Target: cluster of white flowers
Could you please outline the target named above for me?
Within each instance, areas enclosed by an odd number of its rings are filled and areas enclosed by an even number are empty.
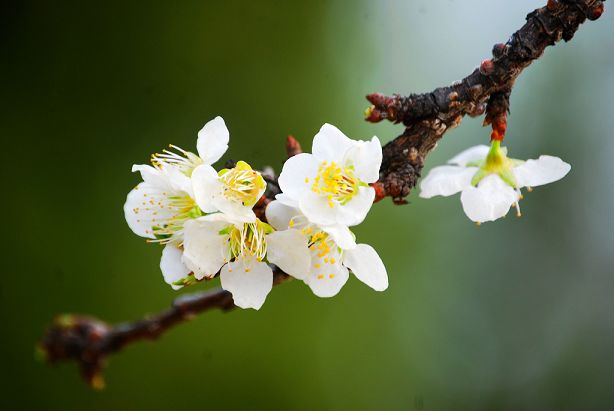
[[[232,293],[235,304],[240,307],[260,309],[273,285],[272,263],[291,276],[306,283],[318,297],[335,296],[348,280],[350,271],[361,281],[379,292],[389,287],[385,266],[372,246],[357,243],[350,229],[364,220],[374,201],[375,191],[370,185],[378,180],[382,157],[382,148],[376,136],[370,141],[353,141],[332,125],[325,124],[313,139],[312,154],[302,153],[287,159],[277,181],[282,192],[265,209],[266,222],[259,220],[253,210],[266,190],[266,182],[260,174],[241,160],[233,168],[216,171],[212,165],[228,150],[229,134],[222,117],[215,117],[198,132],[197,155],[174,146],[152,156],[151,165],[134,165],[132,171],[140,171],[143,181],[129,193],[124,208],[127,224],[138,235],[164,245],[160,266],[166,282],[176,289],[219,274],[222,287]],[[536,160],[521,161],[507,157],[507,151],[495,139],[490,147],[482,145],[467,149],[449,161],[450,165],[434,167],[421,183],[421,197],[448,196],[461,192],[461,202],[466,215],[477,223],[493,221],[506,215],[512,206],[520,216],[521,188],[538,186],[559,180],[569,172],[570,166],[557,157],[541,156]]]
[[[234,168],[217,171],[211,166],[228,150],[229,134],[222,117],[215,117],[198,132],[197,155],[174,146],[152,156],[151,165],[134,165],[132,171],[140,171],[143,181],[129,193],[124,208],[126,220],[133,233],[164,245],[160,266],[165,281],[175,289],[219,275],[222,287],[232,293],[235,304],[240,307],[260,309],[273,285],[273,272],[269,264],[274,264],[288,274],[307,283],[316,295],[326,297],[335,296],[348,279],[350,269],[358,279],[379,292],[388,287],[387,273],[380,258],[373,248],[365,244],[356,244],[354,235],[348,227],[362,223],[372,204],[376,192],[368,184],[377,181],[382,158],[381,144],[375,136],[370,142],[351,140],[333,126],[325,124],[314,138],[312,154],[298,154],[286,162],[279,177],[281,192],[266,208],[267,223],[258,219],[253,210],[265,191],[266,183],[262,176],[243,161],[239,161]]]
[[[518,217],[520,214],[519,200],[523,198],[520,190],[525,187],[530,191],[534,187],[554,182],[563,178],[572,167],[557,157],[542,155],[536,160],[525,161],[507,158],[507,148],[502,148],[499,141],[494,140],[490,146],[480,145],[467,149],[450,160],[448,165],[433,168],[422,181],[420,196],[427,199],[436,196],[450,196],[461,191],[461,202],[465,213],[470,219],[478,224],[489,221],[493,221],[505,216],[511,207],[515,207]]]

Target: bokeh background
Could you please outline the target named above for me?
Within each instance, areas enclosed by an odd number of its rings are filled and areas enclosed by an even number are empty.
[[[231,148],[225,157],[281,169],[286,134],[293,134],[307,147],[323,122],[331,122],[356,139],[377,135],[386,142],[402,131],[399,126],[363,122],[364,95],[370,92],[423,92],[463,77],[524,22],[525,15],[546,0],[286,1],[192,1],[172,2],[123,2],[21,1],[3,4],[0,16],[2,176],[5,183],[1,204],[5,230],[2,240],[0,408],[5,409],[102,410],[259,409],[404,410],[602,410],[614,408],[614,216],[614,138],[614,14],[608,10],[601,20],[583,26],[571,43],[553,48],[521,76],[514,91],[507,143],[511,156],[529,159],[543,153],[559,156],[574,165],[570,174],[561,182],[536,189],[522,201],[523,215],[476,227],[463,215],[458,197],[425,201],[412,193],[409,206],[397,207],[388,201],[376,205],[366,221],[355,230],[360,241],[373,244],[387,264],[391,288],[378,294],[353,278],[335,299],[317,299],[303,283],[291,282],[274,289],[261,311],[210,312],[172,330],[155,343],[139,343],[112,357],[106,374],[108,389],[95,393],[81,381],[74,364],[48,367],[34,360],[34,344],[53,315],[63,312],[89,313],[116,323],[165,308],[176,295],[162,280],[158,265],[161,250],[130,233],[121,211],[126,194],[139,180],[129,169],[170,143],[193,150],[198,129],[213,116],[223,115],[231,132]],[[461,127],[449,133],[428,160],[427,170],[467,147],[489,141],[480,119],[465,119]]]

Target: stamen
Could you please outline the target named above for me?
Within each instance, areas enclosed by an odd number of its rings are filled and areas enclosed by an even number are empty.
[[[180,171],[188,176],[191,176],[192,171],[199,165],[203,163],[202,159],[196,155],[170,143],[169,147],[179,152],[180,153],[176,153],[167,149],[162,150],[162,153],[157,153],[151,156],[151,162],[154,167],[161,170],[168,166],[177,167]]]
[[[354,169],[352,166],[346,167],[342,167],[333,162],[329,163],[323,160],[319,167],[317,176],[314,179],[311,189],[314,193],[326,196],[328,206],[333,208],[335,204],[344,204],[351,200],[357,193],[361,182],[354,176]]]
[[[256,171],[252,170],[248,164],[240,161],[235,168],[228,170],[227,168],[219,172],[219,177],[224,186],[223,195],[227,198],[246,206],[253,206],[259,200],[260,194],[266,186],[263,177]]]

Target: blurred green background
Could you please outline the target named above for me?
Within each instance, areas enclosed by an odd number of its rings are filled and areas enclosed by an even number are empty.
[[[352,277],[336,299],[317,299],[303,283],[292,282],[274,289],[261,311],[210,312],[168,332],[158,342],[134,344],[110,359],[106,391],[94,392],[81,381],[73,363],[52,368],[33,361],[33,348],[47,323],[59,312],[89,313],[116,323],[165,308],[176,295],[162,280],[158,265],[161,250],[130,233],[121,211],[126,194],[139,180],[129,169],[170,143],[194,150],[197,130],[212,117],[222,114],[232,134],[228,158],[281,169],[286,134],[293,134],[307,147],[323,122],[332,122],[353,138],[369,138],[375,134],[387,142],[402,131],[400,126],[364,123],[365,93],[423,92],[463,77],[524,22],[525,15],[546,0],[270,1],[89,2],[23,1],[2,4],[0,32],[2,90],[0,132],[6,152],[0,166],[7,186],[1,204],[6,230],[3,239],[0,320],[2,324],[1,409],[108,410],[252,409],[411,410],[589,410],[614,408],[614,251],[614,161],[614,53],[614,14],[608,10],[600,20],[583,26],[571,43],[557,45],[521,76],[514,91],[507,143],[512,157],[531,158],[543,153],[560,156],[574,166],[562,182],[537,189],[522,202],[523,215],[476,227],[464,216],[458,197],[423,201],[413,192],[409,206],[395,207],[389,200],[376,205],[365,223],[356,229],[358,239],[378,249],[389,271],[390,289],[377,294]],[[466,119],[461,127],[449,133],[428,160],[427,169],[440,164],[464,148],[488,141],[489,131],[480,127],[481,119]]]

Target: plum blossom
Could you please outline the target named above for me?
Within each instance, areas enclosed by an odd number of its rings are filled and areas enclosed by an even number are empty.
[[[461,201],[464,212],[473,221],[478,223],[493,221],[506,215],[512,206],[516,207],[517,215],[520,216],[519,200],[523,198],[519,189],[526,187],[530,192],[533,187],[554,182],[563,178],[570,171],[571,166],[557,157],[542,154],[538,159],[525,161],[507,158],[507,149],[500,147],[500,141],[493,141],[491,147],[480,145],[467,149],[450,160],[448,165],[433,168],[420,184],[420,198],[431,198],[438,195],[448,196],[461,192]]]
[[[344,225],[351,226],[361,223],[372,205],[376,192],[368,185],[378,180],[383,151],[377,137],[373,137],[371,141],[358,141],[350,139],[335,127],[325,123],[314,138],[312,149],[312,154],[306,153],[299,154],[288,159],[284,165],[279,177],[279,183],[282,193],[275,198],[288,206],[299,208],[311,223],[326,226]]]
[[[192,175],[192,184],[197,204],[206,213],[220,211],[227,214],[230,218],[246,222],[254,222],[256,217],[252,209],[266,189],[266,184],[260,173],[254,170],[245,161],[239,161],[233,169],[226,169],[216,172],[214,168],[206,164],[202,164],[195,169]]]
[[[188,220],[202,216],[202,212],[194,198],[194,194],[190,177],[196,167],[203,164],[211,164],[218,160],[228,148],[229,134],[221,117],[217,117],[207,123],[198,133],[197,146],[198,155],[171,145],[177,152],[165,150],[152,156],[151,161],[152,165],[133,165],[132,172],[139,171],[143,180],[128,194],[124,207],[124,212],[127,223],[135,234],[147,238],[149,242],[155,242],[165,245],[160,265],[165,281],[175,288],[180,288],[174,282],[188,275],[189,271],[182,262],[181,258],[185,224]]]
[[[196,279],[213,278],[219,270],[222,288],[232,293],[234,302],[238,307],[258,309],[262,306],[273,285],[273,272],[267,261],[276,265],[285,272],[294,276],[304,276],[309,269],[311,259],[306,239],[296,230],[274,231],[272,227],[258,219],[250,223],[233,220],[223,213],[215,213],[188,221],[185,225],[183,263],[193,272]]]
[[[345,226],[341,225],[321,227],[312,223],[303,215],[299,209],[284,204],[280,201],[274,201],[267,205],[266,214],[267,219],[274,228],[299,233],[306,241],[311,257],[309,270],[304,273],[289,273],[294,277],[301,280],[309,286],[315,295],[322,297],[331,297],[337,295],[348,279],[350,270],[362,282],[377,291],[384,291],[388,286],[388,279],[386,269],[380,257],[372,247],[366,244],[356,244],[353,233]]]

